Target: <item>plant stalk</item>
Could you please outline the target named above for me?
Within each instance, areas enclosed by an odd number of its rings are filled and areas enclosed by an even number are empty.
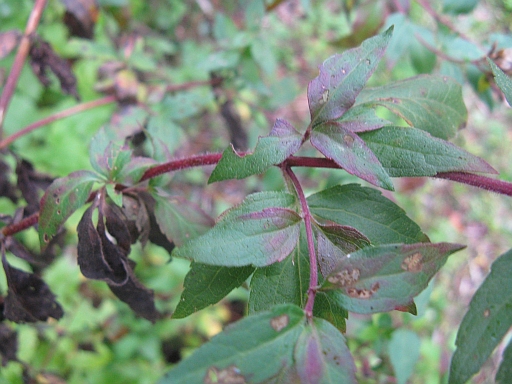
[[[286,173],[290,178],[298,194],[304,219],[310,264],[310,279],[308,293],[308,298],[305,306],[304,311],[308,319],[312,319],[313,315],[314,302],[316,294],[316,290],[318,285],[318,270],[316,253],[315,249],[310,210],[303,190],[299,181],[295,174],[287,164],[284,169]]]

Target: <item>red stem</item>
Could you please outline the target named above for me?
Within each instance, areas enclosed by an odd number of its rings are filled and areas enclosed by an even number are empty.
[[[294,185],[300,201],[304,219],[310,264],[310,280],[308,292],[308,299],[305,306],[304,311],[308,319],[312,319],[313,315],[314,302],[316,294],[316,290],[318,285],[318,275],[317,260],[314,242],[311,218],[311,214],[304,192],[298,179],[289,166],[285,166],[284,170]]]
[[[0,142],[0,150],[6,147],[20,137],[43,126],[53,122],[78,113],[103,105],[109,104],[116,101],[116,97],[114,95],[110,95],[102,98],[77,105],[42,119],[31,124],[10,136],[1,141]]]
[[[12,96],[17,84],[17,82],[30,48],[30,35],[34,33],[40,20],[43,11],[46,4],[46,0],[36,0],[28,21],[22,38],[15,57],[13,65],[5,84],[4,89],[0,98],[0,140],[3,135],[3,124],[6,112]]]
[[[38,222],[39,214],[38,212],[37,212],[23,219],[17,223],[9,225],[1,229],[1,234],[5,237],[11,236],[34,225]]]
[[[466,184],[497,193],[509,196],[512,196],[512,183],[494,179],[484,176],[474,174],[459,172],[448,172],[444,173],[440,173],[433,177],[445,179]]]
[[[139,181],[140,182],[156,177],[169,172],[193,167],[210,165],[217,164],[220,160],[223,154],[219,153],[214,153],[212,154],[198,155],[190,157],[183,159],[175,160],[150,168],[144,173]]]

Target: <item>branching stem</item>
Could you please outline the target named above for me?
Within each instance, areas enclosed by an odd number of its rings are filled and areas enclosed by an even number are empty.
[[[308,245],[308,250],[310,261],[310,280],[308,292],[308,298],[305,306],[304,311],[310,320],[313,316],[313,310],[316,291],[318,284],[318,272],[316,252],[314,242],[311,215],[304,192],[300,183],[295,174],[288,165],[285,165],[285,171],[294,185],[295,188],[299,197],[305,225],[307,243]]]

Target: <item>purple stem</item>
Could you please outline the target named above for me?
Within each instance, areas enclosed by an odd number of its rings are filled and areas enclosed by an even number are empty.
[[[497,193],[509,196],[512,196],[512,183],[494,179],[489,177],[474,174],[459,172],[448,172],[444,173],[440,173],[433,177],[439,178],[446,179],[466,184]]]
[[[318,274],[317,261],[312,228],[311,215],[303,190],[300,183],[295,174],[287,164],[284,168],[284,170],[289,177],[293,184],[299,197],[304,218],[310,263],[310,280],[308,292],[308,299],[305,306],[304,311],[309,320],[313,317],[313,310],[316,293],[316,289],[318,285]]]

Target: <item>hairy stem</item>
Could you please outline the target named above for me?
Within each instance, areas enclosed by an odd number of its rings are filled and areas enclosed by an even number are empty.
[[[311,213],[308,206],[304,192],[298,179],[290,167],[286,165],[284,169],[286,173],[290,178],[294,186],[299,197],[305,225],[308,250],[310,261],[310,280],[308,292],[308,298],[304,310],[308,318],[311,319],[313,315],[313,310],[316,291],[318,284],[318,273],[317,260],[314,242],[311,218]]]
[[[34,225],[38,222],[39,212],[37,212],[23,219],[17,223],[13,224],[3,227],[0,233],[5,237],[11,236],[28,228]]]
[[[151,178],[153,178],[169,172],[193,167],[210,165],[217,164],[220,160],[223,154],[219,153],[212,153],[214,154],[197,155],[182,159],[172,161],[149,168],[142,176],[139,182],[142,182]]]
[[[448,172],[444,173],[440,173],[433,177],[445,179],[473,186],[493,192],[509,196],[512,196],[512,183],[494,179],[489,177],[474,174],[459,172]]]
[[[46,4],[46,0],[36,0],[28,21],[22,38],[15,57],[13,65],[5,84],[4,89],[0,98],[0,140],[3,135],[3,124],[6,112],[16,86],[17,82],[30,48],[30,35],[35,32],[43,11]]]
[[[42,119],[33,123],[22,129],[10,136],[1,141],[0,142],[0,150],[6,147],[19,138],[41,127],[53,122],[78,113],[103,105],[109,104],[116,101],[116,96],[110,95],[99,99],[84,103],[82,103]]]

